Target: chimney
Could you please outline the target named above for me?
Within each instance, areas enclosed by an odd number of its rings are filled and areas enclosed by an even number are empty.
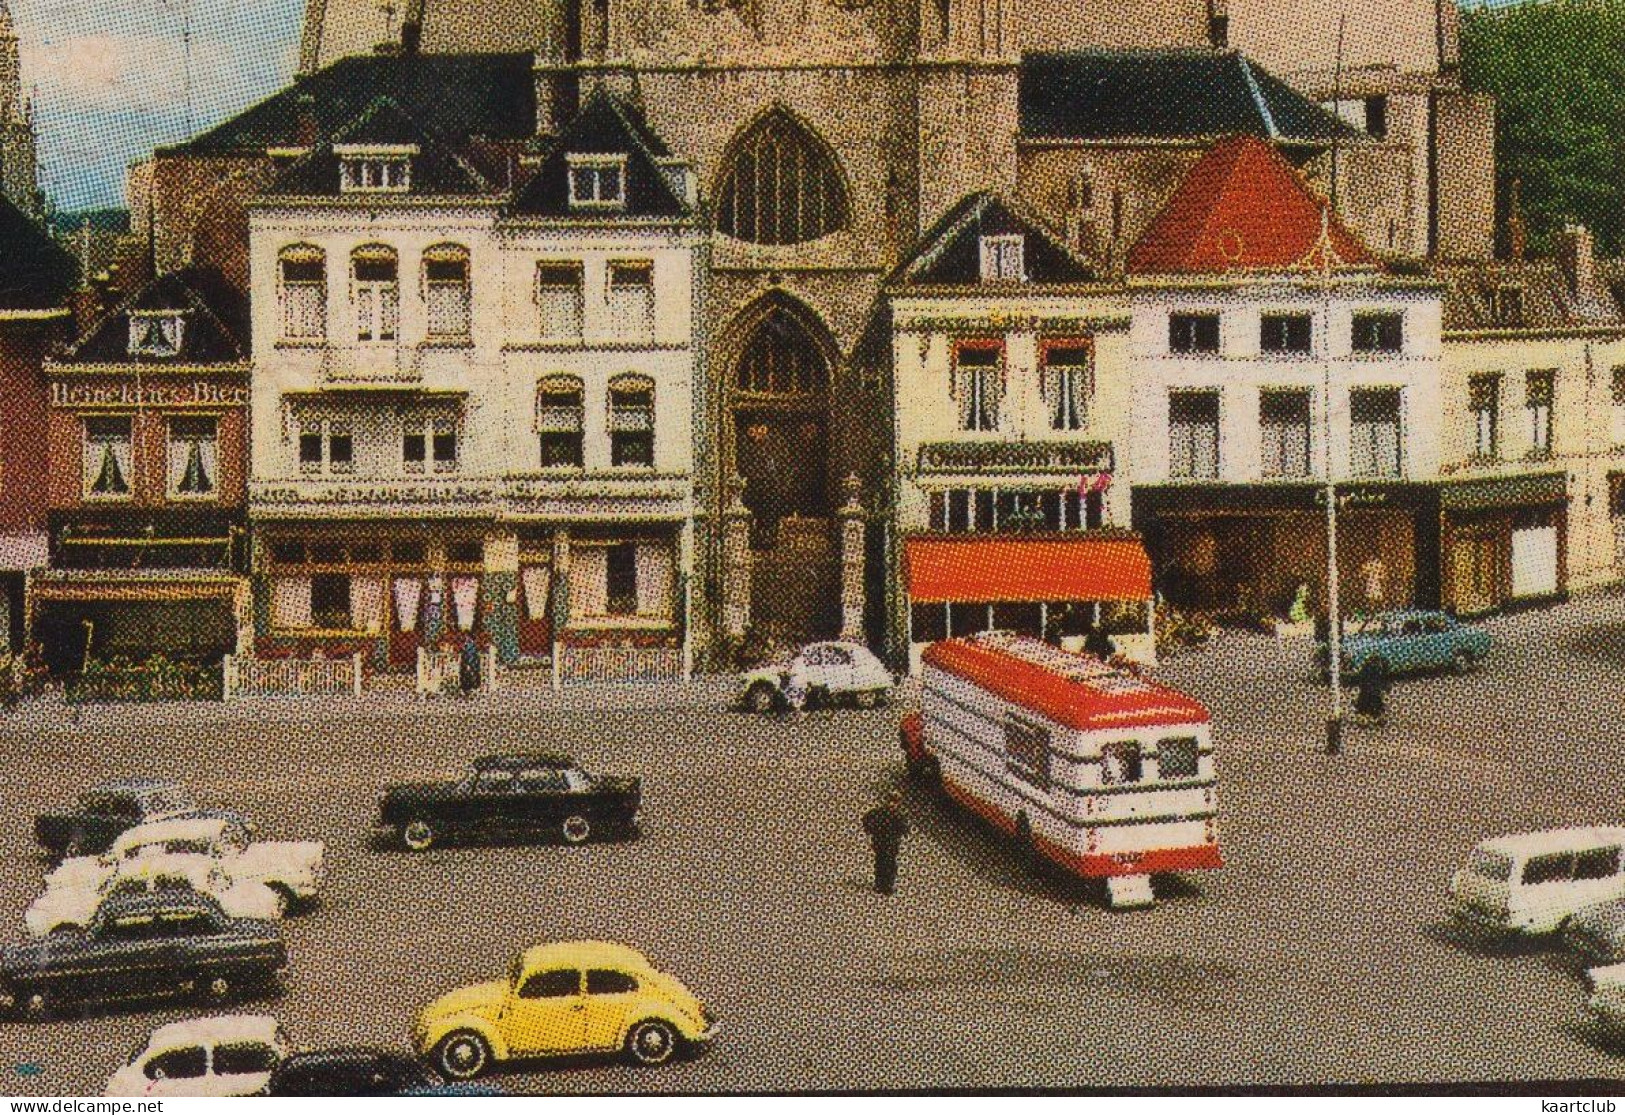
[[[1217,50],[1225,50],[1229,48],[1229,21],[1227,0],[1208,0],[1208,22],[1210,45]]]
[[[1521,203],[1521,179],[1515,177],[1510,184],[1510,196],[1508,202],[1508,245],[1510,258],[1522,261],[1527,256],[1527,226],[1523,215]]]
[[[300,94],[296,99],[297,113],[295,129],[295,146],[308,149],[316,145],[319,138],[319,128],[314,110],[314,96],[308,92]]]
[[[1567,223],[1556,238],[1557,261],[1567,283],[1571,295],[1580,305],[1591,305],[1597,301],[1598,292],[1596,283],[1594,245],[1592,234],[1583,224]]]
[[[403,54],[407,56],[416,56],[420,52],[422,32],[421,22],[414,20],[408,20],[402,24],[401,39],[401,46]]]

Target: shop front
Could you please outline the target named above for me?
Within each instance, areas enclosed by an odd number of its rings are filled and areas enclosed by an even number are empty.
[[[1562,471],[1478,477],[1444,482],[1439,485],[1444,553],[1444,607],[1460,615],[1481,614],[1520,604],[1560,600],[1566,591],[1567,505],[1566,476]]]
[[[1140,537],[1123,531],[1100,530],[1051,535],[978,537],[959,535],[917,534],[904,540],[905,578],[908,593],[910,670],[918,673],[921,652],[930,642],[993,630],[1010,630],[1078,650],[1089,627],[1097,625],[1113,638],[1118,650],[1137,660],[1154,661],[1151,566]]]
[[[1156,568],[1157,590],[1172,606],[1246,624],[1285,618],[1299,591],[1307,585],[1311,607],[1320,611],[1326,598],[1328,525],[1323,485],[1235,485],[1140,485],[1133,491],[1133,522],[1144,536]],[[1404,607],[1438,607],[1438,488],[1428,484],[1356,482],[1338,485],[1337,541],[1341,609],[1368,612]]]
[[[227,571],[155,570],[87,570],[53,569],[39,573],[32,587],[35,636],[44,649],[45,662],[55,677],[79,675],[91,662],[143,664],[158,655],[173,663],[213,668],[227,655],[245,650],[251,635],[248,581]]]

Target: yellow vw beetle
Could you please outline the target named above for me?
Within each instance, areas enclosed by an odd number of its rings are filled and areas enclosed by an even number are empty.
[[[611,942],[577,941],[537,945],[514,957],[507,979],[461,987],[440,997],[421,1011],[411,1034],[416,1051],[453,1079],[470,1079],[490,1069],[495,1062],[558,1055],[621,1051],[636,1064],[665,1064],[677,1051],[704,1046],[717,1032],[717,1021],[679,980],[656,970],[647,958],[632,948]]]

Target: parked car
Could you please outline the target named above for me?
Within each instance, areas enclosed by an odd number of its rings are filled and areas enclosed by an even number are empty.
[[[282,895],[262,883],[250,880],[235,881],[203,856],[120,860],[111,874],[82,886],[68,883],[47,888],[24,913],[24,926],[31,936],[38,937],[82,929],[90,923],[101,905],[112,897],[153,893],[192,892],[212,897],[228,916],[238,918],[275,919],[282,917],[285,905]]]
[[[275,922],[229,918],[213,900],[199,894],[177,891],[134,896],[119,896],[106,901],[87,928],[0,949],[0,1013],[39,1018],[82,1003],[123,1001],[194,994],[213,1002],[225,1002],[242,992],[261,992],[273,987],[288,963],[285,945]]]
[[[477,758],[468,774],[456,781],[406,784],[389,787],[380,801],[377,829],[410,850],[423,851],[443,841],[512,837],[535,838],[557,837],[570,844],[582,844],[597,836],[634,836],[641,799],[641,779],[630,777],[588,775],[570,758],[558,755],[510,754]]]
[[[1388,676],[1446,668],[1464,672],[1486,659],[1493,645],[1489,633],[1478,626],[1464,624],[1445,613],[1434,611],[1397,611],[1374,615],[1344,624],[1340,648],[1342,675],[1359,675],[1370,661],[1378,662]],[[1328,647],[1324,640],[1317,645],[1316,663],[1323,675],[1327,671]]]
[[[410,1095],[501,1095],[503,1091],[490,1084],[448,1083],[436,1070],[407,1053],[358,1047],[298,1052],[286,1057],[272,1074],[262,1094],[273,1096],[316,1097]]]
[[[1565,929],[1583,909],[1625,897],[1625,872],[1621,872],[1625,827],[1577,827],[1499,837],[1480,843],[1472,852],[1466,865],[1455,873],[1450,883],[1451,915],[1457,923],[1471,930],[1492,935],[1545,934]]]
[[[1625,898],[1589,906],[1572,914],[1563,932],[1564,945],[1589,964],[1604,965],[1625,961]]]
[[[860,708],[871,708],[891,697],[895,678],[882,662],[864,646],[852,642],[833,641],[810,644],[786,662],[746,671],[740,675],[739,701],[752,712],[765,713],[783,707],[786,678],[799,669],[806,682],[809,701],[833,701],[849,699]]]
[[[185,1020],[159,1027],[110,1078],[103,1095],[110,1097],[229,1097],[254,1095],[262,1090],[290,1049],[287,1037],[274,1018],[263,1015],[226,1015]]]
[[[73,809],[62,813],[41,815],[35,819],[35,838],[54,864],[64,858],[98,854],[107,851],[119,834],[139,824],[198,813],[200,809],[191,794],[183,785],[175,782],[145,779],[131,779],[105,782],[82,794]]]
[[[47,891],[67,886],[80,889],[95,886],[121,869],[121,865],[139,862],[193,876],[200,870],[214,874],[231,886],[254,885],[270,889],[281,898],[284,910],[274,914],[241,916],[278,916],[287,909],[297,909],[316,900],[324,869],[324,845],[318,841],[254,841],[248,824],[228,816],[208,814],[140,824],[119,835],[104,855],[69,858],[46,876]]]
[[[1625,962],[1591,968],[1586,975],[1586,981],[1590,991],[1586,1005],[1594,1021],[1605,1034],[1616,1039],[1625,1035]]]
[[[553,1055],[623,1052],[632,1062],[645,1065],[663,1064],[679,1052],[702,1047],[716,1035],[718,1024],[696,996],[674,977],[657,971],[646,957],[627,946],[603,941],[573,941],[538,945],[515,956],[506,978],[453,990],[422,1009],[411,1035],[415,1049],[450,1079],[465,1080],[478,1076],[499,1062]]]

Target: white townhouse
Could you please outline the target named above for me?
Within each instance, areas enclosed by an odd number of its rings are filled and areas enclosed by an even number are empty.
[[[681,672],[687,667],[688,575],[693,566],[692,487],[694,328],[703,256],[691,177],[625,102],[599,90],[539,153],[473,136],[435,135],[386,97],[313,149],[283,153],[289,165],[250,208],[250,262],[254,297],[250,514],[254,530],[260,654],[364,653],[378,670],[408,669],[419,647],[463,631],[490,642],[505,664],[551,663],[562,676]]]

